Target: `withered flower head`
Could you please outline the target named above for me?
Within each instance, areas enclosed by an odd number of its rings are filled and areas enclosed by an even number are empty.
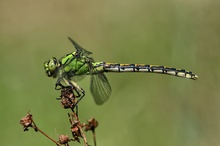
[[[23,127],[24,131],[28,131],[28,128],[31,127],[32,127],[33,119],[32,120],[32,116],[28,111],[28,114],[20,120],[20,123]]]
[[[92,131],[96,130],[94,129],[98,126],[98,122],[99,121],[95,120],[96,119],[92,117],[92,118],[89,119],[87,124],[84,124],[85,130],[86,131],[90,130]]]

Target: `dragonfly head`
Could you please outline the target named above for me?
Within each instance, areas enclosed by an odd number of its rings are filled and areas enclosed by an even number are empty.
[[[55,78],[57,76],[58,70],[60,66],[60,62],[54,57],[44,63],[44,68],[46,72],[46,74],[48,77],[52,77]]]

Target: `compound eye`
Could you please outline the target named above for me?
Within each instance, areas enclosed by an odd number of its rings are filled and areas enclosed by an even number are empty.
[[[44,68],[46,72],[46,75],[49,77],[54,76],[52,77],[56,77],[56,71],[59,66],[59,64],[58,60],[54,57],[53,58],[49,60],[44,63]]]
[[[50,61],[49,64],[49,70],[51,71],[55,70],[55,65],[53,61]]]
[[[52,58],[49,62],[48,66],[49,70],[53,72],[57,67],[57,62],[56,58]]]

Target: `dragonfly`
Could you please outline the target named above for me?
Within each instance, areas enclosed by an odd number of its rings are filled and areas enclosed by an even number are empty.
[[[64,83],[76,90],[78,94],[81,93],[81,97],[79,99],[76,103],[76,106],[80,100],[85,96],[85,92],[76,82],[84,78],[85,76],[90,75],[91,77],[90,86],[90,90],[92,94],[94,100],[96,104],[100,105],[107,101],[111,94],[112,90],[107,78],[104,73],[109,72],[115,72],[119,73],[126,72],[136,72],[153,73],[157,73],[175,76],[194,80],[198,79],[198,76],[192,72],[184,69],[179,69],[171,67],[159,65],[139,64],[122,64],[118,63],[100,62],[95,62],[93,58],[89,56],[93,53],[88,51],[75,42],[72,38],[68,37],[68,38],[75,48],[76,51],[67,54],[59,59],[53,57],[49,60],[44,63],[44,67],[47,77],[58,78],[55,85],[55,89],[59,89],[64,86],[61,84]]]

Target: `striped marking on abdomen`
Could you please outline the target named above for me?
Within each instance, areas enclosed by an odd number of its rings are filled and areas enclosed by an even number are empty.
[[[198,77],[198,76],[191,72],[184,69],[178,69],[170,67],[164,66],[153,65],[141,64],[128,64],[110,63],[105,63],[104,62],[103,67],[106,72],[147,72],[158,73],[171,75],[180,77],[192,79],[196,80]]]

